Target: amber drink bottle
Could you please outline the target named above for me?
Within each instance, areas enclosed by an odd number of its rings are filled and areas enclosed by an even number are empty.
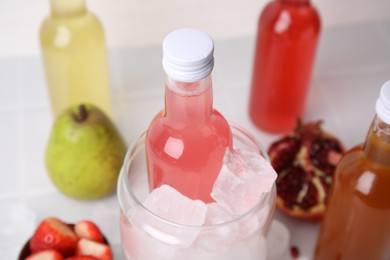
[[[334,259],[347,260],[373,259],[378,260],[390,260],[390,80],[382,86],[376,105],[376,115],[370,128],[364,144],[356,147],[346,153],[337,167],[329,198],[327,211],[323,220],[315,254],[315,260],[330,260]]]

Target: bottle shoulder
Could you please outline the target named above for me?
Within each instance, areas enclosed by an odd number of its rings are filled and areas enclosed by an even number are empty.
[[[365,154],[363,149],[363,145],[359,145],[346,152],[341,160],[337,166],[335,173],[335,178],[337,182],[342,183],[346,183],[354,185],[364,176],[370,175],[372,179],[385,183],[390,186],[390,167],[384,165],[380,165],[375,162],[371,161]]]
[[[55,48],[64,49],[68,47],[76,45],[78,46],[87,45],[91,42],[104,45],[104,30],[98,18],[93,13],[85,13],[87,14],[75,17],[57,18],[52,16],[48,17],[42,22],[39,33],[40,37],[41,45],[44,48]]]
[[[146,135],[146,144],[150,152],[155,151],[156,153],[160,153],[173,145],[183,147],[182,155],[191,154],[195,151],[200,152],[203,148],[209,151],[221,149],[223,150],[231,146],[232,141],[231,136],[232,134],[228,123],[218,116],[211,116],[211,120],[203,123],[195,123],[188,121],[173,121],[164,116],[164,112],[160,112],[152,121],[149,126]]]
[[[352,149],[345,154],[336,169],[334,180],[335,193],[350,194],[363,203],[374,208],[383,208],[390,209],[390,200],[387,199],[390,195],[390,167],[388,167],[371,162],[365,155],[361,145]]]
[[[319,13],[314,6],[310,4],[302,5],[296,5],[285,3],[281,1],[272,1],[264,8],[259,17],[259,27],[268,28],[273,31],[277,26],[282,27],[291,30],[299,29],[303,34],[307,29],[313,31],[313,33],[318,34],[321,29],[321,19]],[[278,30],[276,30],[279,34]]]
[[[49,34],[57,31],[61,29],[61,28],[65,28],[73,33],[86,33],[91,32],[103,34],[103,29],[102,25],[100,21],[94,14],[87,12],[86,14],[73,17],[59,17],[49,16],[44,19],[40,27],[40,34]]]
[[[355,174],[357,174],[362,171],[364,171],[366,158],[365,157],[363,150],[363,145],[361,144],[357,146],[356,146],[344,153],[344,154],[337,166],[336,171],[338,171],[338,175],[343,175],[351,172]]]
[[[197,138],[204,139],[210,136],[217,136],[222,139],[225,137],[230,137],[231,133],[230,126],[226,120],[217,110],[213,109],[210,117],[206,121],[184,120],[181,119],[177,120],[173,118],[167,117],[164,110],[157,114],[153,119],[150,124],[148,128],[148,133],[157,136],[179,136],[185,139],[187,136],[185,135],[191,136],[191,138]],[[229,139],[227,142],[230,143]]]
[[[163,110],[156,114],[150,123],[149,128],[160,128],[158,129],[164,128],[168,130],[176,131],[174,130],[180,131],[184,128],[190,128],[195,131],[200,129],[215,128],[224,130],[229,129],[230,131],[230,127],[228,123],[221,113],[215,109],[212,109],[211,114],[208,120],[204,121],[186,120],[179,120],[168,118],[164,110]]]

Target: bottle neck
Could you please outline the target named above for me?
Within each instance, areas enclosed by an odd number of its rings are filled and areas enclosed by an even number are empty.
[[[212,113],[212,84],[211,75],[208,75],[207,77],[195,82],[182,82],[174,80],[168,76],[166,81],[165,94],[165,115],[168,119],[176,121],[186,121],[186,124],[193,122],[196,123],[208,121]]]
[[[81,15],[86,13],[86,7],[85,0],[50,0],[50,3],[52,16],[57,17],[68,17]]]
[[[369,160],[373,162],[381,165],[390,167],[390,125],[384,122],[377,116],[376,116],[373,121],[368,133],[364,147],[364,152],[366,156]]]

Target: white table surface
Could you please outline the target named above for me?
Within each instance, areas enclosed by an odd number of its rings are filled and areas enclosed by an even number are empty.
[[[116,259],[123,259],[120,247],[118,220],[119,207],[115,194],[100,200],[92,201],[79,201],[67,198],[59,193],[50,181],[46,172],[43,155],[53,121],[51,116],[41,60],[39,56],[0,59],[0,164],[2,168],[0,186],[0,259],[16,259],[17,253],[41,219],[50,216],[56,216],[68,222],[74,222],[81,219],[92,219],[98,223],[114,248]],[[309,120],[324,119],[324,128],[337,135],[348,149],[363,141],[374,114],[374,104],[382,84],[390,78],[390,21],[334,28],[323,31],[304,119]],[[114,120],[128,144],[146,129],[151,119],[163,107],[164,75],[161,63],[162,54],[160,45],[142,48],[109,50],[109,63],[111,76],[114,111]],[[250,37],[216,41],[215,50],[216,65],[213,73],[214,87],[214,106],[230,121],[237,123],[253,133],[258,140],[266,147],[279,136],[262,133],[252,125],[248,117],[247,107],[253,55],[254,39]],[[277,212],[274,217],[287,225],[291,233],[291,244],[299,247],[302,258],[311,259],[320,225],[293,220]]]

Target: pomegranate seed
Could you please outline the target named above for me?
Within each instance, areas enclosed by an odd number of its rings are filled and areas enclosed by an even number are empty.
[[[297,258],[298,258],[300,254],[299,251],[298,247],[296,246],[292,246],[290,252],[291,250],[291,254],[292,258],[296,259]]]

